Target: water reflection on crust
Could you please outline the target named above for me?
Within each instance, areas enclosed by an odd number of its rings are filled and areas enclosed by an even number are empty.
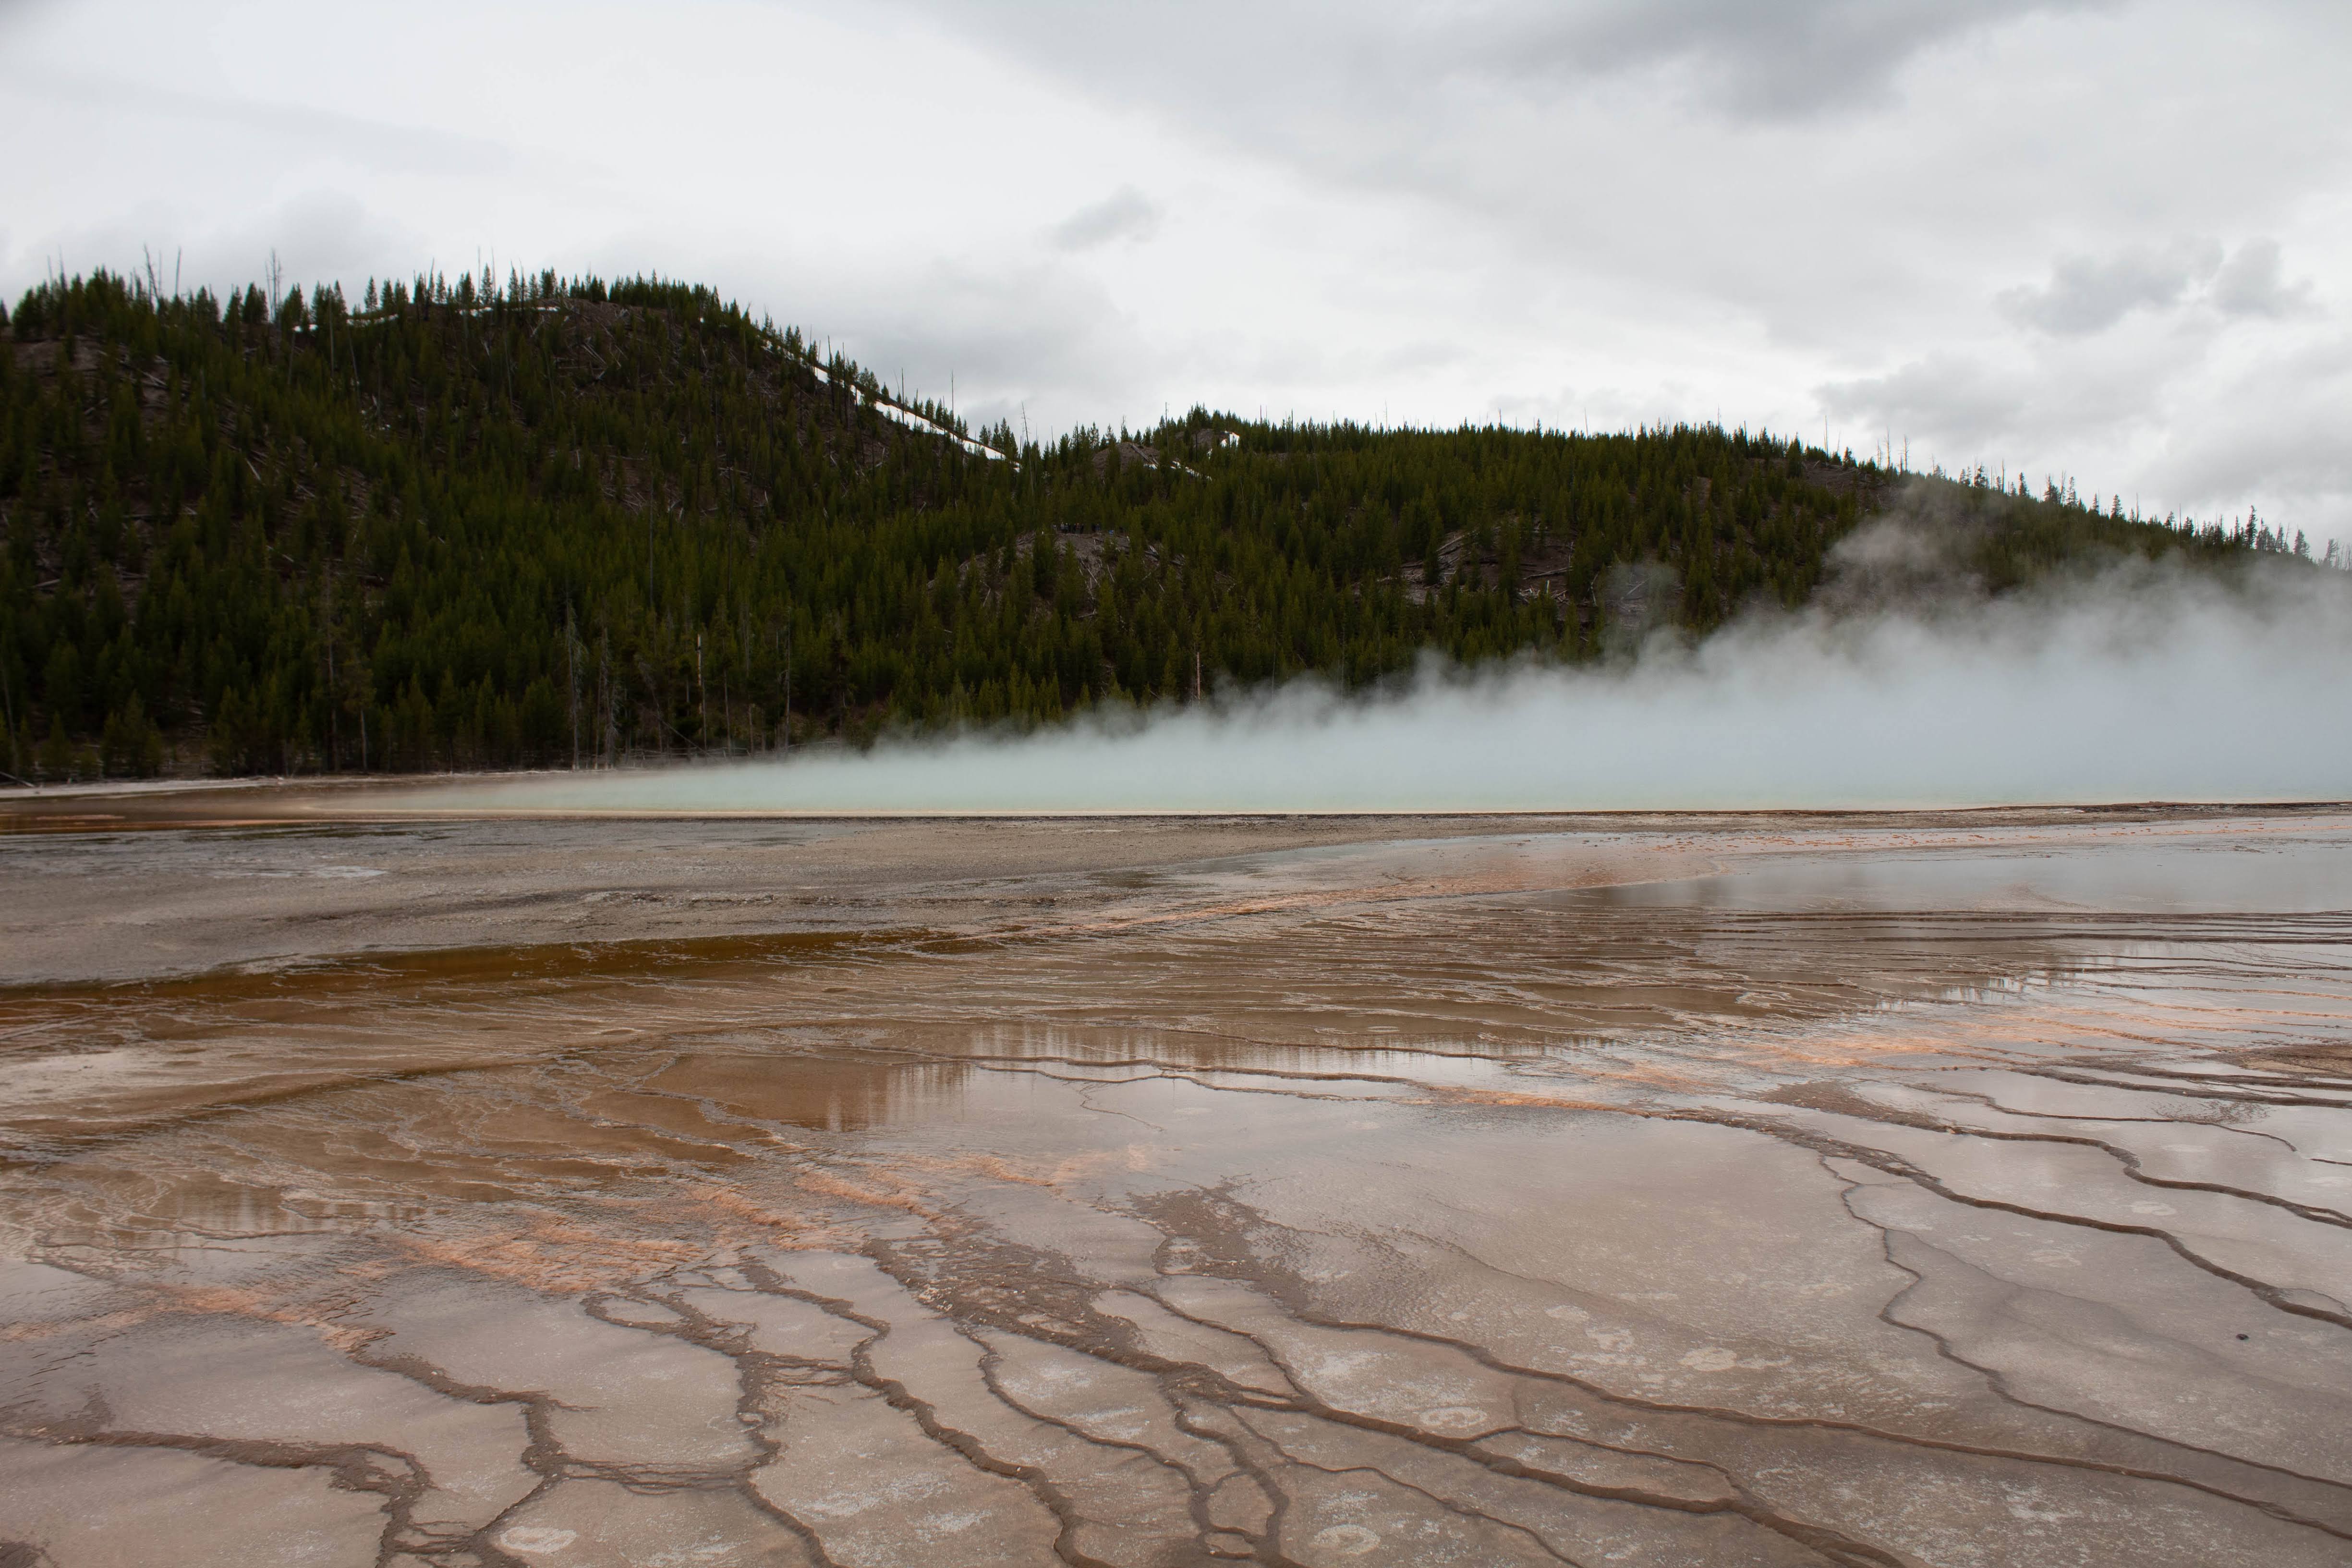
[[[2209,827],[2193,843],[2075,833],[2018,845],[1710,841],[1652,857],[1690,875],[1627,880],[1625,845],[1468,840],[1361,845],[1116,876],[1039,919],[334,956],[108,986],[22,987],[1,997],[0,1533],[65,1564],[111,1560],[148,1486],[178,1487],[175,1561],[247,1561],[257,1519],[311,1532],[320,1562],[825,1561],[1399,1561],[2339,1563],[2352,1535],[2352,924],[2335,838],[2239,851]],[[1014,897],[984,879],[952,898]]]

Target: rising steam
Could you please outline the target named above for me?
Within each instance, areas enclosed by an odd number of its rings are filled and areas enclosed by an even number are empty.
[[[432,791],[409,804],[474,810],[886,815],[1129,813],[1313,813],[1885,807],[2050,803],[2352,799],[2352,594],[2340,573],[2284,565],[2229,578],[2142,562],[2002,599],[1939,591],[1932,610],[1872,592],[1872,563],[1916,568],[1920,552],[1888,525],[1857,537],[1824,607],[1794,616],[1752,616],[1692,648],[1655,640],[1612,666],[1574,669],[1523,664],[1469,674],[1432,664],[1385,696],[1346,698],[1316,680],[1196,706],[1088,719],[1033,734],[971,732],[753,763],[535,778]]]

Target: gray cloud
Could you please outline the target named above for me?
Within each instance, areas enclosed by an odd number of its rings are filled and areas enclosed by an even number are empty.
[[[2284,279],[2282,248],[2275,239],[2262,237],[2246,242],[2224,262],[2212,280],[2211,296],[2214,304],[2226,314],[2237,316],[2282,317],[2309,308],[2313,299],[2309,281],[2288,282]]]
[[[2178,493],[2225,497],[2234,510],[2248,498],[2259,499],[2264,512],[2304,527],[2305,519],[2326,518],[2337,499],[2352,492],[2352,445],[2343,440],[2343,409],[2352,406],[2352,335],[2340,327],[2298,334],[2294,347],[2283,353],[2250,358],[2210,378],[2213,396],[2204,416],[2167,430],[2163,450],[2148,464],[2148,481]]]
[[[1773,120],[1888,100],[1900,72],[1921,54],[2027,16],[2105,10],[2118,0],[1489,0],[1467,5],[1421,0],[1366,0],[1339,15],[1312,0],[1143,0],[1111,7],[1083,0],[1021,0],[976,9],[954,0],[901,0],[909,8],[1129,98],[1135,94],[1239,128],[1282,121],[1312,138],[1334,110],[1370,122],[1402,111],[1412,118],[1444,108],[1448,88],[1511,86],[1546,97],[1628,75],[1667,72],[1678,94],[1711,112]]]
[[[47,79],[34,78],[10,83],[12,91],[56,104],[104,105],[121,121],[159,128],[158,147],[196,127],[215,144],[232,137],[261,153],[286,159],[328,153],[370,165],[412,173],[436,172],[458,163],[488,172],[511,172],[512,150],[497,141],[468,132],[301,105],[198,92],[144,83],[114,80],[94,75]]]
[[[1983,452],[2019,426],[2025,405],[2016,380],[1977,357],[1946,352],[1909,363],[1883,374],[1827,383],[1817,390],[1823,406],[1849,431],[1844,442],[1864,450],[1874,450],[1882,441],[1894,441],[1898,450],[1912,436],[1930,437],[1954,452]],[[1853,438],[1851,426],[1861,426],[1861,439]],[[1924,447],[1917,456],[1924,461],[1928,455]]]
[[[1049,231],[1048,239],[1055,248],[1073,252],[1095,249],[1118,241],[1139,242],[1150,239],[1158,232],[1163,215],[1160,206],[1132,185],[1123,185],[1108,196],[1082,207]]]
[[[2131,247],[2103,258],[2070,257],[2058,261],[2047,284],[2010,289],[1996,296],[1996,305],[2011,321],[2060,336],[2084,336],[2105,331],[2137,310],[2162,311],[2202,301],[2225,317],[2282,318],[2310,308],[2314,303],[2311,283],[2285,279],[2282,247],[2275,238],[2255,237],[2227,253],[2212,239],[2179,239],[2163,245]]]
[[[2058,262],[2047,285],[2010,289],[1997,297],[1997,304],[2011,319],[2058,335],[2082,335],[2105,331],[2136,310],[2166,308],[2178,303],[2192,286],[2211,280],[2222,266],[2222,247],[2210,239],[2190,239],[2156,247],[2134,247],[2103,258],[2069,257]]]
[[[1005,420],[1048,438],[1056,432],[1045,426],[1045,405],[1085,409],[1088,419],[1104,423],[1158,416],[1159,403],[1145,406],[1126,379],[1105,369],[1151,364],[1161,350],[1141,336],[1100,282],[1060,261],[1034,260],[991,269],[960,263],[934,263],[880,272],[801,274],[794,281],[812,330],[835,335],[840,347],[895,384],[902,374],[909,389],[946,403],[953,395],[961,414],[976,427]],[[759,275],[747,265],[747,285]]]
[[[437,262],[445,271],[473,265],[475,258],[421,254],[415,237],[347,193],[310,187],[260,210],[218,212],[193,223],[186,213],[154,203],[59,233],[50,242],[70,273],[102,266],[133,273],[152,255],[166,289],[176,279],[189,291],[204,286],[222,292],[257,279],[274,252],[289,284],[347,280],[355,293],[364,277],[392,277],[404,266],[419,272]],[[23,261],[9,254],[11,236],[0,235],[0,258]]]
[[[2097,9],[2109,0],[1780,0],[1767,5],[1749,0],[1602,0],[1586,5],[1488,6],[1473,58],[1495,74],[1564,86],[1622,71],[1685,68],[1691,74],[1685,90],[1701,104],[1738,117],[1784,118],[1886,102],[1903,68],[1918,55],[1988,27],[2033,14]]]

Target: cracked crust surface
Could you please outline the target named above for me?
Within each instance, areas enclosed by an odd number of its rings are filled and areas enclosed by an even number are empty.
[[[1349,1563],[2336,1564],[2352,1547],[2352,816],[2152,812],[1902,819],[1134,825],[431,824],[47,833],[0,839],[0,889],[58,889],[53,926],[0,995],[0,1564],[544,1564]],[[207,882],[229,888],[215,931],[183,931]]]

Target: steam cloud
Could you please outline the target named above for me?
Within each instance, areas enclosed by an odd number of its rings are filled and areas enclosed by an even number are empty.
[[[1655,641],[1615,665],[1578,669],[1523,665],[1472,674],[1430,665],[1386,696],[1345,698],[1315,680],[1188,708],[1089,719],[1054,731],[887,741],[867,753],[826,749],[776,761],[519,780],[421,794],[411,804],[493,810],[885,815],[1421,812],[1885,807],[2150,801],[2301,801],[2352,799],[2352,595],[2339,573],[2283,566],[2232,580],[2139,563],[2018,596],[1943,595],[1941,612],[1872,600],[1870,566],[1916,559],[1917,538],[1883,524],[1849,542],[1846,575],[1818,611],[1742,619],[1694,648]]]

